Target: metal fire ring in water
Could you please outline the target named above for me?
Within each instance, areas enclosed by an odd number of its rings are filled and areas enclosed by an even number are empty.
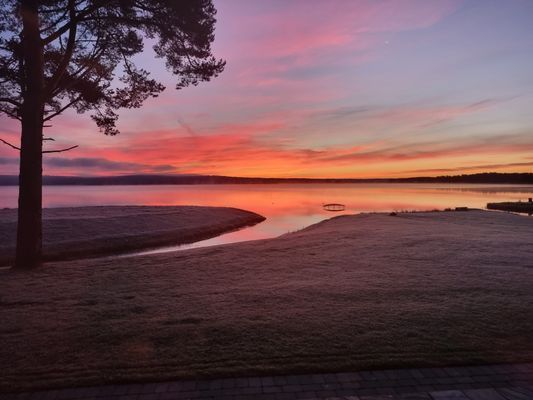
[[[330,203],[328,204],[324,204],[323,206],[324,210],[331,211],[344,211],[345,209],[345,205],[336,203]]]

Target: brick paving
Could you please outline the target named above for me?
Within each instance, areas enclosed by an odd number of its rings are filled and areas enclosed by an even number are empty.
[[[407,369],[283,376],[272,376],[186,381],[177,381],[141,384],[122,384],[95,387],[75,388],[22,393],[0,393],[0,400],[176,400],[195,399],[246,400],[250,399],[267,400],[324,399],[335,400],[339,399],[352,400],[533,400],[533,363],[463,367]]]

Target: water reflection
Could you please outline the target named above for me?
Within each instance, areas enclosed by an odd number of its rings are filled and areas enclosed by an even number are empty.
[[[45,186],[44,191],[44,207],[60,207],[94,205],[197,205],[234,207],[254,211],[266,217],[266,221],[253,227],[189,246],[196,247],[200,245],[224,243],[273,237],[302,228],[334,215],[378,211],[426,210],[465,206],[473,208],[484,208],[488,202],[511,201],[524,200],[532,196],[533,186],[491,185],[412,184],[284,184],[254,185],[198,185],[140,186]],[[0,193],[0,207],[16,207],[17,187],[3,187]],[[337,213],[328,212],[321,207],[327,203],[340,203],[346,206],[345,211]]]

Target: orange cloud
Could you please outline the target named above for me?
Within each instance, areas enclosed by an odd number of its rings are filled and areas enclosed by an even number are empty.
[[[102,150],[84,149],[76,153],[77,158],[81,157],[89,165],[88,159],[97,156],[98,160],[91,168],[89,172],[102,174],[119,173],[130,173],[137,167],[139,172],[150,173],[157,172],[178,173],[216,174],[223,175],[282,177],[290,176],[309,177],[353,177],[364,176],[370,171],[383,171],[383,165],[394,165],[394,174],[407,175],[414,170],[406,168],[414,162],[434,163],[464,157],[476,157],[480,160],[489,155],[502,156],[531,154],[533,150],[533,143],[526,134],[521,135],[474,139],[466,143],[450,144],[443,142],[430,142],[392,147],[352,146],[347,148],[340,146],[317,149],[297,148],[283,140],[264,140],[261,136],[242,132],[232,134],[224,133],[207,136],[178,136],[168,132],[153,132],[151,136],[144,135],[128,138],[128,148],[109,148]],[[529,163],[517,163],[516,166],[527,167]],[[109,164],[107,170],[105,160],[112,160],[114,164]],[[56,161],[56,170],[61,167]]]

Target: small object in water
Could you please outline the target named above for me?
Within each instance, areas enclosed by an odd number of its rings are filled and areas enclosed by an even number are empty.
[[[456,206],[455,211],[468,211],[468,207],[457,207]]]
[[[344,211],[345,209],[345,205],[336,203],[330,203],[328,204],[324,204],[323,207],[325,210],[330,211]]]
[[[396,212],[392,212],[388,215],[393,216],[397,216],[397,213]]]

